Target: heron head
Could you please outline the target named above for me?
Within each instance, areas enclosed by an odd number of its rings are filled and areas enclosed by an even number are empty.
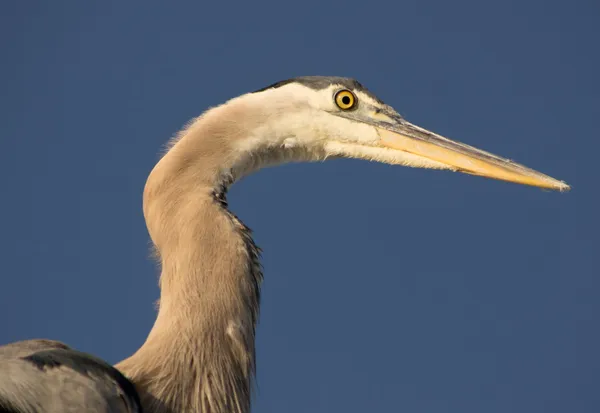
[[[253,154],[253,166],[243,172],[262,166],[290,161],[317,161],[332,157],[344,157],[366,159],[396,165],[449,170],[548,189],[564,191],[571,189],[567,184],[514,162],[439,135],[411,123],[354,79],[338,77],[311,76],[296,78],[280,82],[230,101],[232,106],[238,105],[260,115],[248,115],[257,122],[237,122],[245,125],[244,138],[236,142],[239,153]],[[261,158],[255,154],[268,154]],[[239,115],[229,117],[239,119]]]

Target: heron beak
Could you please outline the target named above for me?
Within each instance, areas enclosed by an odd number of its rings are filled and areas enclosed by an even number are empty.
[[[508,160],[464,144],[456,142],[414,125],[397,115],[385,116],[387,120],[380,119],[375,126],[380,137],[380,144],[385,147],[406,152],[447,165],[450,169],[469,174],[554,190],[568,191],[570,186],[563,182]]]

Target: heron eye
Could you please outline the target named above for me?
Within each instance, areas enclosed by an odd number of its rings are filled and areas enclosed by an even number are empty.
[[[355,105],[356,101],[356,97],[351,91],[347,90],[340,90],[335,95],[335,101],[338,107],[343,110],[347,110],[352,109]]]

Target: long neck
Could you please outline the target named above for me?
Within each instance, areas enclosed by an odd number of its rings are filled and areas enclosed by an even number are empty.
[[[191,127],[151,172],[144,193],[144,211],[148,229],[161,261],[162,269],[160,280],[161,295],[157,320],[144,345],[132,356],[116,366],[136,384],[146,412],[164,412],[249,413],[252,381],[255,367],[255,328],[258,315],[260,287],[262,276],[258,259],[259,251],[252,241],[249,230],[226,208],[225,191],[233,179],[223,167],[233,155],[230,147],[203,139],[197,135],[209,133],[205,121],[203,129]]]

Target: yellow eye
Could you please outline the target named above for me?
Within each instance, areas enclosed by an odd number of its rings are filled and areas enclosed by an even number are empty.
[[[347,90],[340,90],[335,95],[335,101],[338,107],[343,110],[347,110],[351,109],[355,106],[356,102],[356,97],[351,91]]]

